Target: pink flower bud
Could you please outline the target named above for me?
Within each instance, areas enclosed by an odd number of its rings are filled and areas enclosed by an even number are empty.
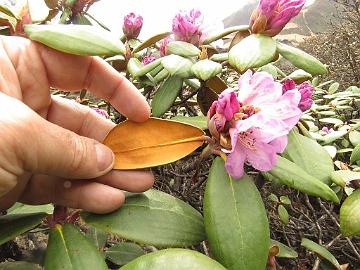
[[[144,65],[150,64],[152,62],[156,60],[156,57],[152,56],[144,56],[142,62]]]
[[[310,83],[306,82],[305,82],[298,86],[298,89],[301,94],[301,99],[299,105],[300,110],[304,111],[303,112],[310,109],[313,103],[312,96],[312,95],[314,88]]]
[[[301,96],[301,99],[298,106],[300,110],[304,112],[305,111],[311,108],[311,107],[313,103],[312,99],[312,95],[314,88],[310,83],[306,82],[305,82],[300,85],[296,86],[295,82],[291,79],[288,79],[284,82],[283,87],[283,94],[290,90],[292,90],[296,89],[300,92]]]
[[[168,43],[172,42],[173,40],[173,38],[169,36],[165,38],[160,41],[160,56],[162,57],[167,55],[168,54],[167,51],[166,47]]]
[[[272,37],[280,33],[287,23],[294,17],[298,15],[305,3],[305,0],[260,0],[258,7],[253,12],[250,21],[250,28],[253,33],[258,33],[267,35]]]
[[[137,15],[133,13],[130,13],[124,17],[123,32],[127,39],[134,39],[138,37],[140,33],[143,23],[143,17],[139,15]]]
[[[189,13],[183,12],[178,13],[173,19],[172,30],[174,34],[176,40],[187,42],[197,46],[199,45],[202,34],[202,29],[203,19],[200,11],[198,10],[192,9]]]

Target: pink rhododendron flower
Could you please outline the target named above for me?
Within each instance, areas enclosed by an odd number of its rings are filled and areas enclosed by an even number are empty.
[[[182,11],[180,12],[174,17],[172,25],[172,30],[174,34],[175,40],[187,42],[197,46],[199,45],[202,38],[202,30],[203,18],[201,12],[198,10],[192,9],[189,13]]]
[[[127,39],[134,39],[138,37],[140,33],[143,23],[143,17],[139,15],[137,15],[133,13],[130,13],[124,17],[123,30],[123,32]]]
[[[95,107],[94,111],[103,117],[107,119],[111,118],[110,117],[106,111],[102,109],[96,108]]]
[[[253,33],[258,33],[267,35],[272,37],[278,34],[293,17],[297,16],[305,4],[306,0],[260,0],[258,7],[253,12],[250,21],[250,28]]]
[[[142,62],[145,66],[146,65],[156,60],[156,57],[154,56],[144,56]]]
[[[167,47],[167,44],[173,41],[173,38],[171,36],[167,36],[169,37],[166,37],[160,41],[160,47],[159,49],[161,58],[162,57],[168,55],[166,45]]]
[[[310,109],[313,103],[312,96],[312,95],[314,88],[309,82],[304,82],[298,86],[296,86],[296,84],[292,79],[288,79],[284,82],[283,89],[283,93],[284,93],[289,90],[297,89],[300,93],[301,95],[301,99],[299,105],[299,107],[303,112]]]
[[[269,171],[276,163],[276,154],[283,152],[287,144],[287,135],[300,119],[301,111],[298,107],[301,97],[300,93],[297,89],[289,90],[283,93],[282,85],[274,80],[272,76],[265,72],[260,72],[253,74],[250,70],[240,77],[238,84],[239,88],[239,92],[235,100],[236,94],[232,89],[225,90],[220,96],[218,100],[213,103],[208,113],[209,129],[214,138],[219,145],[222,151],[228,155],[225,166],[229,174],[235,178],[240,178],[244,173],[244,163],[248,163],[256,169],[260,171]]]

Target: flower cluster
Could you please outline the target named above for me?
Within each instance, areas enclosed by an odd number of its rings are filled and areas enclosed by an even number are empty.
[[[300,92],[301,96],[301,101],[300,99],[299,107],[303,112],[310,109],[313,103],[312,96],[314,89],[314,87],[308,82],[304,82],[298,86],[296,84],[292,79],[288,79],[284,82],[283,89],[283,93],[287,92],[287,91],[296,89]]]
[[[134,13],[133,14],[132,12],[127,15],[124,18],[123,28],[122,29],[124,34],[127,39],[128,40],[137,38],[139,35],[143,25],[143,17]]]
[[[272,37],[278,34],[293,17],[297,16],[305,4],[305,0],[260,0],[258,7],[253,12],[251,16],[250,22],[250,26],[252,33],[264,34]]]
[[[203,18],[201,12],[198,10],[192,9],[189,13],[181,12],[176,15],[173,20],[172,27],[172,31],[174,35],[175,40],[184,41],[192,44],[198,46],[203,38],[202,26],[203,22]]]
[[[142,62],[142,64],[146,65],[151,63],[152,62],[156,60],[156,57],[154,56],[144,56]]]
[[[278,82],[274,81],[273,77],[265,72],[258,72],[254,74],[250,70],[241,76],[238,82],[239,90],[237,96],[234,90],[229,88],[220,95],[218,100],[213,103],[208,113],[208,125],[211,133],[216,142],[216,146],[227,155],[225,166],[230,175],[236,178],[240,178],[244,173],[244,163],[248,163],[256,169],[260,171],[269,171],[276,163],[276,154],[283,152],[287,144],[287,136],[291,129],[296,125],[300,118],[302,112],[299,108],[299,104],[301,100],[301,94],[297,88],[289,89],[283,93],[283,86]]]

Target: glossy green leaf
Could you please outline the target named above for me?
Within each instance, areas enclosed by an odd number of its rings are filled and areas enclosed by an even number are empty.
[[[175,76],[170,76],[169,78],[164,81],[164,82],[156,92],[154,96],[151,104],[152,112],[153,116],[158,117],[162,115],[170,109],[177,97],[182,87],[183,83],[183,82],[182,78]]]
[[[341,231],[344,236],[350,236],[355,235],[360,236],[360,189],[356,190],[345,200],[340,209],[340,227]]]
[[[50,25],[25,25],[25,31],[29,38],[44,44],[54,49],[71,54],[82,55],[89,55],[108,56],[120,54],[125,54],[125,46],[115,35],[108,31],[94,26],[84,25],[73,25],[54,24]]]
[[[334,131],[324,136],[323,137],[323,143],[325,144],[329,144],[341,138],[348,133],[346,130],[337,130],[339,131]]]
[[[194,75],[198,78],[204,81],[206,81],[220,73],[221,73],[222,69],[222,65],[213,61],[206,59],[199,61],[192,66],[191,70]]]
[[[274,58],[276,53],[276,42],[270,37],[262,35],[257,34],[253,34],[245,38],[229,50],[229,61],[230,65],[234,67],[241,72],[243,72],[250,68],[255,68],[260,67],[271,62]]]
[[[43,213],[52,214],[53,212],[54,207],[52,204],[40,205],[29,205],[21,203],[15,203],[12,207],[7,210],[7,213],[10,214],[17,214],[34,213],[45,212]]]
[[[303,238],[300,245],[312,251],[322,258],[325,259],[332,264],[335,268],[340,270],[340,265],[334,256],[324,247],[306,238]]]
[[[224,29],[220,32],[210,36],[206,38],[203,42],[204,45],[209,44],[226,36],[232,33],[242,31],[248,31],[249,27],[249,25],[238,25],[240,26],[235,26]]]
[[[105,247],[107,240],[108,234],[102,231],[92,227],[90,227],[86,233],[86,237],[100,250]]]
[[[332,182],[339,186],[344,187],[349,183],[352,181],[357,180],[359,180],[360,182],[360,172],[358,172],[347,170],[337,170],[339,171],[335,171],[330,175]]]
[[[360,144],[360,132],[355,130],[354,130],[350,132],[349,135],[349,139],[352,145],[355,147]]]
[[[50,231],[44,267],[45,270],[58,270],[62,269],[83,270],[83,269],[94,270],[108,269],[103,258],[94,245],[72,224],[65,224],[62,226],[58,224]]]
[[[191,76],[192,75],[191,68],[193,66],[193,62],[187,58],[182,57],[177,55],[170,55],[163,57],[161,62],[164,68],[173,76],[178,76],[183,78],[187,78]]]
[[[145,40],[135,48],[133,49],[133,53],[134,53],[138,52],[155,44],[155,43],[168,36],[172,33],[170,32],[165,32],[163,33],[157,34]]]
[[[328,152],[320,145],[315,141],[304,136],[300,134],[293,129],[288,136],[288,144],[283,154],[283,156],[293,162],[309,174],[325,183],[326,184],[330,184],[330,175],[334,170],[333,162]]]
[[[122,267],[121,270],[187,270],[226,270],[222,265],[208,257],[198,252],[192,250],[182,249],[167,249],[147,254],[138,258]]]
[[[276,256],[276,257],[283,258],[289,258],[289,259],[293,258],[297,258],[298,256],[297,252],[291,248],[275,240],[270,239],[270,246],[275,246],[279,247],[279,252]]]
[[[337,148],[335,146],[331,145],[325,145],[323,148],[328,152],[329,155],[333,160],[336,156],[337,152]]]
[[[203,129],[201,130],[205,130],[208,129],[207,124],[207,117],[202,115],[203,116],[197,116],[191,117],[178,115],[170,119],[180,122],[190,124],[197,127]]]
[[[139,245],[132,243],[125,242],[123,243],[119,243],[112,246],[105,252],[106,256],[107,259],[114,263],[118,265],[124,265],[129,262],[145,254],[145,251]]]
[[[25,214],[13,214],[5,215],[0,217],[0,245],[32,229],[41,223],[42,221],[47,215],[46,213],[29,213]]]
[[[318,60],[314,57],[308,54],[301,50],[285,44],[278,42],[277,43],[277,50],[283,57],[289,61],[295,66],[313,75],[319,75],[326,74],[327,70],[325,66]]]
[[[199,80],[197,79],[184,79],[184,83],[194,89],[197,90],[201,87],[201,84]]]
[[[224,165],[224,161],[218,157],[213,161],[207,183],[204,198],[204,215],[206,232],[212,253],[217,260],[230,270],[235,270],[264,269],[266,265],[268,255],[269,239],[269,227],[265,209],[260,195],[252,179],[246,175],[239,179],[235,180],[230,177],[226,171]]]
[[[154,80],[155,83],[158,83],[162,81],[166,78],[169,77],[170,73],[165,69],[163,68],[159,73],[155,75]]]
[[[132,240],[136,242],[161,247],[183,247],[197,244],[205,239],[205,233],[204,229],[203,218],[199,212],[186,203],[174,197],[162,192],[155,190],[151,190],[142,194],[128,198],[125,204],[118,210],[106,215],[99,215],[88,213],[82,213],[82,216],[87,223],[99,229],[116,234],[124,238]]]
[[[356,161],[360,161],[360,144],[358,144],[354,149],[351,155],[350,160],[353,163],[358,162]]]
[[[173,54],[186,57],[198,56],[200,53],[201,52],[199,48],[190,43],[182,41],[173,41],[167,44],[167,52]]]
[[[6,262],[0,263],[0,270],[40,270],[42,269],[39,265],[23,261],[17,261],[13,262]]]
[[[278,214],[279,217],[282,223],[286,225],[287,223],[288,225],[289,219],[289,215],[287,210],[283,205],[279,205],[277,210]]]
[[[284,184],[288,186],[303,192],[312,196],[315,196],[338,203],[340,202],[336,194],[330,187],[311,175],[294,163],[285,158],[278,156],[277,159],[277,163],[269,173],[278,179]]]

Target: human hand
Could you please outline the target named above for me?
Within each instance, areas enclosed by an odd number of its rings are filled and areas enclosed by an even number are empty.
[[[143,192],[152,186],[154,179],[150,172],[142,171],[112,171],[114,156],[110,149],[100,143],[115,124],[103,118],[89,108],[69,100],[50,95],[50,86],[60,89],[73,90],[87,89],[99,97],[108,101],[118,110],[132,120],[140,122],[148,119],[150,112],[147,102],[134,86],[114,70],[102,59],[95,57],[84,57],[65,54],[23,38],[0,36],[0,210],[5,210],[17,201],[29,204],[40,204],[53,203],[74,208],[78,208],[97,213],[105,213],[117,209],[124,201],[125,197],[122,191]]]

